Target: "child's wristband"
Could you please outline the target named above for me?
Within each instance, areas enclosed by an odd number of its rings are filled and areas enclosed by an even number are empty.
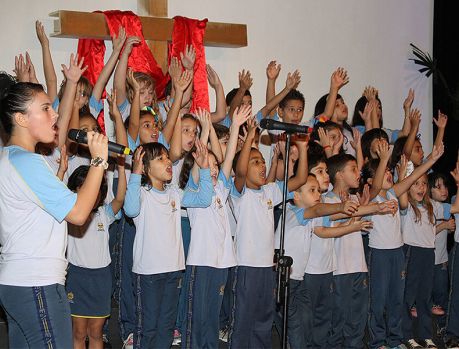
[[[331,147],[330,145],[325,145],[327,146],[323,146],[323,148],[324,150],[328,148],[332,148]]]

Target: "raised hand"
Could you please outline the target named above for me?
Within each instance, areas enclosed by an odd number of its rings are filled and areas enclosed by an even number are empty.
[[[185,49],[185,52],[181,52],[180,55],[183,67],[188,70],[193,70],[194,65],[196,57],[196,53],[194,47],[191,45],[187,45]]]
[[[436,161],[443,155],[444,151],[444,145],[442,142],[438,147],[434,145],[433,148],[432,153],[431,151],[430,158],[434,161]]]
[[[67,80],[75,83],[79,83],[78,82],[81,76],[88,67],[88,66],[83,67],[84,60],[84,56],[78,63],[78,54],[74,55],[73,52],[70,57],[70,63],[68,68],[64,64],[60,65],[62,66],[62,70]]]
[[[328,131],[321,127],[318,130],[319,140],[317,141],[316,139],[316,142],[324,148],[331,147],[331,143],[330,138],[328,134]]]
[[[172,80],[173,80],[180,77],[182,72],[182,69],[181,64],[178,59],[177,57],[172,57],[171,60],[168,70],[170,76]]]
[[[126,79],[130,87],[136,92],[138,92],[140,89],[140,85],[134,76],[134,72],[133,70],[129,68],[127,72],[127,74]]]
[[[118,35],[114,35],[112,38],[113,51],[120,52],[126,40],[126,32],[124,28],[125,27],[120,26],[119,30]]]
[[[456,166],[454,170],[450,172],[450,173],[455,181],[456,185],[459,185],[459,160],[457,163],[456,161]]]
[[[266,73],[268,80],[275,80],[278,78],[281,68],[281,64],[277,64],[277,62],[275,61],[270,61],[266,69]]]
[[[253,79],[252,79],[250,71],[247,70],[247,72],[244,70],[241,71],[243,72],[239,72],[239,84],[240,88],[246,91],[250,89],[253,83]]]
[[[397,173],[399,181],[403,180],[406,177],[407,173],[408,165],[408,161],[405,155],[403,154],[402,154],[399,162],[397,163],[396,168]]]
[[[378,142],[376,150],[376,153],[381,160],[388,161],[390,157],[390,148],[388,143],[384,141],[380,142]]]
[[[123,53],[124,54],[129,56],[134,46],[140,44],[141,42],[140,38],[136,36],[129,36],[125,41],[125,45]]]
[[[134,154],[133,159],[132,173],[140,175],[144,174],[144,171],[143,158],[145,154],[144,150],[143,150],[142,146],[139,146],[136,150]]]
[[[109,111],[110,115],[114,115],[115,113],[120,114],[117,101],[117,96],[116,89],[112,90],[110,95],[107,95],[107,101],[109,105]]]
[[[193,158],[194,158],[197,165],[202,169],[209,168],[208,151],[207,146],[202,143],[198,138],[195,143],[196,149],[197,150],[192,153]]]
[[[350,143],[354,150],[357,150],[361,145],[361,135],[359,131],[357,129],[353,128],[353,139]]]
[[[405,111],[406,112],[410,111],[412,105],[415,97],[414,91],[411,87],[408,92],[408,94],[406,98],[403,103],[403,108]]]
[[[368,101],[375,100],[378,95],[378,90],[375,88],[371,86],[366,86],[362,95],[366,97]]]
[[[295,89],[296,89],[301,81],[301,76],[298,70],[296,70],[292,73],[288,73],[286,81],[286,88],[290,90]]]
[[[46,34],[45,33],[43,24],[39,21],[37,20],[35,23],[36,30],[36,34],[39,41],[42,47],[48,47],[49,45],[49,40]]]
[[[249,105],[243,105],[239,107],[235,109],[235,111],[232,118],[232,125],[234,125],[237,127],[239,127],[245,123],[252,115],[252,107]]]
[[[26,64],[27,70],[29,74],[29,81],[34,83],[38,83],[38,81],[36,75],[35,69],[29,54],[30,53],[26,52]]]
[[[363,112],[359,111],[360,117],[361,115],[362,120],[367,121],[369,121],[371,116],[371,112],[376,108],[377,108],[377,100],[374,99],[366,103],[365,107]]]
[[[210,117],[210,113],[206,110],[201,108],[198,108],[195,114],[201,126],[201,133],[207,135],[209,134],[211,125]]]
[[[165,101],[164,102],[164,108],[167,114],[171,110],[173,102],[170,96],[167,96]]]
[[[331,87],[336,90],[338,90],[349,82],[349,77],[347,76],[347,72],[344,68],[340,67],[338,69],[334,71],[331,77]]]
[[[18,55],[20,56],[15,56],[15,67],[13,71],[15,73],[16,77],[19,82],[30,82],[29,77],[29,71],[26,63],[22,54]]]
[[[433,118],[433,122],[435,123],[438,128],[446,128],[448,117],[439,110],[438,113],[437,119]]]
[[[173,82],[175,88],[177,92],[178,91],[184,92],[191,82],[192,78],[192,73],[188,70],[184,70],[186,71],[183,71],[180,77],[175,79]]]
[[[253,137],[255,134],[256,130],[258,127],[256,120],[252,117],[253,118],[249,118],[247,122],[247,131],[248,137]]]
[[[220,79],[218,75],[212,67],[208,64],[206,66],[207,75],[210,86],[215,89],[218,86],[222,85]]]
[[[370,188],[368,184],[365,184],[363,188],[362,194],[358,193],[357,194],[357,195],[360,205],[367,205],[370,201]]]
[[[334,155],[338,154],[344,142],[344,136],[342,132],[340,130],[338,137],[338,138],[334,144],[332,146],[332,151]]]
[[[412,109],[410,112],[409,117],[411,125],[411,127],[415,127],[417,128],[420,123],[421,119],[421,112],[417,109]]]

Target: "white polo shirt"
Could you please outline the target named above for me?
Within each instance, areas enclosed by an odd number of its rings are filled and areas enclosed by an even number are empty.
[[[8,146],[0,149],[0,243],[1,247],[0,260],[0,284],[16,286],[43,286],[55,284],[64,284],[67,264],[65,257],[65,252],[67,244],[67,223],[63,221],[76,203],[77,195],[71,191],[61,182],[41,155],[29,152],[18,146]]]

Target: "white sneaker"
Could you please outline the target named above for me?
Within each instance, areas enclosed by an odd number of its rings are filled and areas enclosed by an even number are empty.
[[[172,346],[177,346],[177,345],[181,344],[181,335],[179,331],[178,330],[174,330],[174,337],[173,341]]]
[[[133,349],[133,333],[130,333],[127,338],[124,342],[123,347],[125,349]]]
[[[427,348],[431,348],[436,349],[437,347],[435,343],[430,339],[425,339],[424,342],[424,347]]]
[[[228,342],[229,329],[227,326],[219,331],[219,340],[220,340],[226,343]]]
[[[414,339],[409,339],[405,344],[408,349],[423,349],[423,347]]]

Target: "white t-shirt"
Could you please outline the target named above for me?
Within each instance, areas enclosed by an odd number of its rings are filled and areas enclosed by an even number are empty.
[[[444,263],[448,261],[447,241],[448,235],[448,230],[446,229],[436,234],[435,239],[435,265]],[[434,215],[436,219],[436,225],[448,220],[450,216],[450,211],[451,205],[448,203],[443,203],[432,200],[432,202],[435,202],[434,206]]]
[[[418,206],[421,213],[421,220],[417,223],[415,214],[411,204],[409,204],[407,210],[403,211],[401,216],[402,224],[402,231],[404,243],[408,245],[426,248],[435,248],[435,239],[436,233],[435,224],[430,224],[427,211],[423,206]],[[434,206],[440,205],[439,203],[432,201],[435,210],[439,209]]]
[[[65,252],[67,244],[67,223],[63,221],[75,204],[78,196],[68,189],[55,175],[50,167],[41,155],[29,152],[17,146],[8,146],[0,149],[0,243],[1,247],[0,260],[0,284],[16,286],[44,286],[58,283],[63,285],[65,281],[67,262],[65,258]]]
[[[131,174],[125,199],[124,208],[126,215],[133,218],[136,229],[133,251],[133,273],[148,275],[183,270],[185,266],[184,252],[182,239],[180,210],[181,204],[185,207],[206,207],[210,205],[213,193],[213,187],[209,169],[200,171],[199,190],[192,191],[190,190],[182,191],[175,185],[168,185],[163,192],[152,188],[141,186],[141,175]]]
[[[373,223],[373,228],[369,230],[369,247],[377,249],[394,249],[403,246],[403,241],[401,229],[400,213],[398,209],[395,215],[390,214],[378,215],[378,214],[370,216],[370,218]],[[398,201],[394,191],[391,188],[387,193],[387,199],[382,197],[379,195],[371,201],[381,203],[387,200],[394,199]]]
[[[357,231],[334,239],[334,246],[336,258],[336,270],[334,271],[334,275],[349,274],[359,272],[368,272],[365,257],[361,231]],[[341,199],[333,192],[328,192],[325,196],[325,203],[340,203]],[[356,195],[351,195],[349,199],[358,202]],[[337,223],[336,222],[331,224],[336,227]]]
[[[274,219],[273,210],[275,206],[282,202],[282,182],[265,184],[258,190],[249,189],[245,187],[242,193],[238,193],[233,185],[231,194],[237,225],[235,237],[236,252],[238,265],[242,266],[261,267],[269,267],[273,265],[274,251]]]
[[[303,280],[306,267],[309,258],[312,232],[315,219],[304,219],[304,209],[298,207],[291,204],[287,204],[286,211],[284,245],[285,255],[289,256],[293,258],[293,263],[291,270],[290,278],[296,280]],[[280,248],[281,224],[279,224],[275,233],[275,249]]]
[[[77,266],[92,269],[102,268],[108,266],[111,262],[109,247],[109,226],[117,219],[121,219],[121,209],[115,218],[111,204],[105,204],[97,209],[92,216],[92,219],[87,226],[86,230],[82,236],[73,233],[72,228],[69,228],[68,244],[67,249],[67,258],[70,263]]]
[[[216,186],[214,187],[215,193],[212,198],[212,203],[209,207],[203,208],[188,208],[187,210],[191,226],[191,239],[186,264],[188,265],[207,266],[217,268],[227,268],[237,265],[234,247],[230,229],[229,218],[230,213],[225,204],[227,200],[232,183],[231,180],[227,180],[222,172],[220,171]]]

